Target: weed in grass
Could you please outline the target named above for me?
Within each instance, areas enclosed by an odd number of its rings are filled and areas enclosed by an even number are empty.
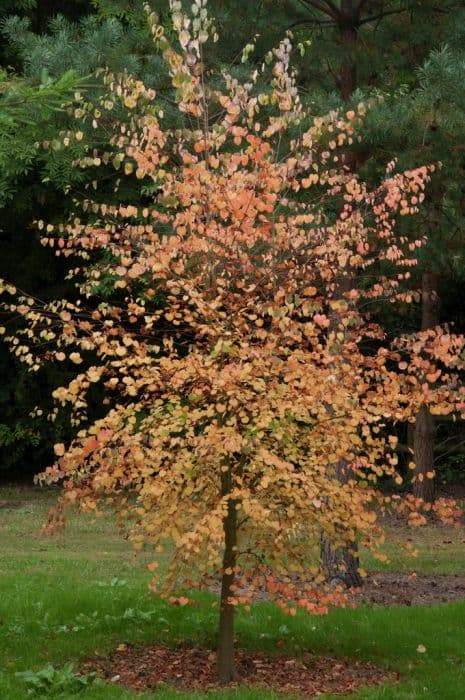
[[[95,673],[91,673],[84,675],[75,673],[74,668],[72,663],[67,663],[61,669],[57,669],[51,664],[38,671],[30,671],[16,672],[15,677],[19,679],[23,684],[28,694],[34,696],[38,695],[50,697],[51,696],[72,696],[81,692],[92,684],[101,682]]]

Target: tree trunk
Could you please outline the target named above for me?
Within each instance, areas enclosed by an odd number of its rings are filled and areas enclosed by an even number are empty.
[[[341,4],[339,28],[339,35],[343,53],[343,57],[340,65],[339,80],[339,90],[341,97],[344,102],[348,102],[355,91],[357,87],[357,66],[354,57],[354,52],[357,46],[358,36],[358,16],[354,15],[353,0],[341,0]],[[357,171],[357,152],[352,148],[347,148],[341,154],[342,162],[351,173]]]
[[[341,42],[344,54],[340,69],[340,93],[343,100],[347,102],[355,91],[357,86],[357,69],[353,53],[357,43],[359,14],[354,13],[353,0],[341,0],[339,32]]]
[[[434,471],[434,450],[436,431],[435,420],[427,406],[423,404],[416,418],[414,432],[414,460],[415,464],[413,486],[414,497],[422,498],[426,502],[434,502],[434,479],[426,476]],[[437,325],[439,321],[439,311],[440,305],[438,293],[438,275],[430,271],[425,271],[422,276],[422,313],[421,330],[426,330]]]
[[[235,666],[234,643],[234,617],[235,609],[229,600],[233,593],[232,587],[235,580],[235,570],[237,555],[237,519],[236,502],[229,498],[226,515],[223,520],[224,538],[225,543],[224,548],[221,587],[219,634],[217,657],[217,664],[219,680],[223,683],[228,683],[237,679],[237,674]],[[222,497],[228,496],[231,492],[231,469],[221,474]]]
[[[422,499],[427,502],[434,502],[434,479],[430,477],[434,469],[434,448],[436,431],[436,427],[434,418],[431,414],[426,405],[423,405],[417,415],[415,424],[414,437],[414,454],[415,464],[413,488],[413,492],[414,496]],[[430,472],[430,476],[426,475]]]
[[[320,547],[320,556],[322,568],[327,580],[330,584],[342,584],[348,587],[360,587],[362,584],[362,579],[359,572],[359,561],[357,548],[357,544],[355,541],[344,547],[334,547],[332,541],[322,532]],[[347,468],[347,462],[341,461],[336,465],[335,472],[335,477],[341,484],[346,483],[348,479]]]
[[[357,546],[355,542],[353,545],[335,549],[329,539],[323,537],[321,545],[321,558],[323,563],[325,576],[327,580],[331,585],[336,584],[341,584],[348,588],[362,586],[363,582],[359,572],[359,559],[357,553]]]
[[[349,100],[357,87],[357,67],[354,58],[354,52],[357,46],[358,36],[358,24],[360,12],[355,10],[353,0],[341,0],[339,16],[339,36],[343,51],[343,57],[340,65],[339,78],[339,91],[344,103]],[[362,586],[362,581],[359,571],[359,561],[357,551],[357,545],[355,541],[344,547],[334,547],[330,539],[322,532],[320,546],[320,559],[321,565],[327,579],[331,583],[341,583],[347,587]],[[346,149],[342,155],[342,161],[349,171],[355,172],[357,168],[357,155],[353,149]],[[346,483],[348,479],[347,468],[347,462],[341,460],[335,467],[335,478],[341,483]],[[355,285],[355,280],[351,277],[346,277],[341,281],[340,286],[341,295]],[[333,323],[337,325],[338,319],[334,318]]]

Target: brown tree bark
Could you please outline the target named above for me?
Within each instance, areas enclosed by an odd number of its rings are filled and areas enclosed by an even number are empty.
[[[421,498],[427,502],[434,502],[435,488],[434,479],[426,475],[434,471],[434,450],[436,431],[435,419],[426,405],[422,405],[416,418],[414,430],[414,457],[415,467],[413,477],[413,493],[415,497]],[[424,271],[422,277],[422,301],[421,305],[422,311],[421,330],[426,330],[435,326],[439,323],[440,302],[438,292],[438,274],[431,271]]]
[[[339,82],[338,86],[341,97],[344,102],[348,102],[357,88],[357,67],[354,54],[357,47],[359,14],[355,8],[353,0],[341,0],[341,5],[338,23],[340,41],[342,48],[342,58],[339,73]],[[341,154],[342,162],[350,172],[355,172],[359,164],[357,152],[352,148],[348,148]]]
[[[357,87],[357,68],[354,55],[358,40],[358,30],[360,25],[361,11],[364,3],[356,0],[341,0],[339,8],[336,3],[322,2],[309,0],[309,4],[326,13],[334,20],[339,32],[339,36],[343,51],[339,72],[338,88],[344,102],[348,102]],[[356,542],[352,542],[345,547],[334,547],[331,541],[326,535],[322,533],[320,545],[320,561],[323,570],[329,582],[339,582],[349,587],[362,585],[362,580],[359,573],[359,563]],[[347,149],[342,156],[344,165],[353,173],[357,167],[357,155],[353,149]],[[341,460],[335,467],[334,478],[344,484],[348,478],[346,461]],[[354,286],[354,279],[347,277],[342,280],[340,294]]]
[[[356,47],[358,36],[357,18],[353,0],[341,0],[339,20],[339,34],[344,53],[340,69],[339,89],[342,99],[346,102],[350,99],[357,86],[357,70],[353,54]],[[356,541],[345,547],[334,547],[331,541],[326,537],[322,535],[320,554],[322,567],[329,582],[339,582],[349,587],[362,585],[362,580],[359,573],[359,562]],[[348,482],[347,462],[341,461],[335,467],[335,478],[342,484]],[[353,150],[348,150],[344,155],[344,164],[353,172],[356,168],[356,155]],[[346,278],[341,286],[341,294],[353,285],[354,280]]]
[[[438,289],[439,275],[431,271],[425,271],[422,275],[422,300],[421,298],[422,309],[421,330],[427,330],[439,324],[440,314],[440,301]]]
[[[427,476],[428,472],[432,473],[434,468],[434,450],[436,431],[435,419],[424,404],[417,415],[415,424],[414,435],[414,455],[415,465],[413,487],[413,493],[415,497],[421,498],[427,502],[434,502],[435,490],[434,479]]]
[[[360,587],[362,584],[362,579],[359,572],[360,565],[358,555],[357,542],[352,542],[345,546],[335,547],[331,539],[322,533],[320,547],[320,555],[322,567],[327,581],[331,584],[342,584],[347,587]],[[340,461],[335,468],[335,477],[342,484],[348,481],[347,464],[345,461]]]
[[[350,587],[358,587],[362,585],[362,579],[359,572],[358,543],[348,537],[342,538],[347,540],[347,546],[334,546],[333,541],[323,532],[320,541],[320,564],[327,581],[332,584],[337,583]],[[346,484],[350,477],[348,461],[342,459],[334,464],[334,477],[341,485]],[[343,297],[345,293],[350,291],[355,285],[355,280],[351,275],[340,279],[335,296]],[[341,319],[339,314],[335,314],[330,318],[332,330],[336,330]],[[344,535],[344,531],[339,534]]]
[[[347,102],[355,91],[357,86],[357,69],[353,54],[357,44],[358,34],[358,30],[359,14],[354,6],[353,0],[341,0],[341,4],[339,24],[339,33],[341,42],[343,49],[343,58],[340,70],[340,82],[339,86],[342,99]]]
[[[227,512],[223,520],[224,538],[225,543],[223,556],[220,603],[219,634],[217,656],[217,665],[219,680],[223,683],[228,683],[237,679],[237,673],[235,665],[234,642],[234,617],[235,609],[229,600],[233,593],[232,587],[235,580],[235,569],[237,557],[237,520],[236,501],[228,499]],[[231,492],[232,480],[231,468],[221,474],[221,490],[223,498],[229,496]]]

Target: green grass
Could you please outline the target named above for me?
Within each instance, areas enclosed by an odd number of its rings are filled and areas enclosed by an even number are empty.
[[[71,517],[66,534],[53,539],[38,537],[38,530],[55,496],[51,491],[0,489],[0,502],[22,503],[20,508],[0,508],[0,700],[23,700],[28,696],[24,684],[14,675],[16,671],[39,670],[51,662],[58,669],[67,661],[108,652],[118,644],[160,641],[170,645],[187,639],[198,645],[214,645],[217,612],[211,606],[211,596],[197,595],[197,605],[186,608],[169,606],[147,594],[148,575],[142,557],[134,561],[129,543],[119,538],[116,528],[110,519],[104,518],[94,523],[87,517]],[[465,698],[465,602],[427,608],[411,607],[341,610],[324,617],[310,618],[302,614],[290,619],[268,604],[257,605],[251,614],[239,613],[237,624],[238,645],[244,648],[276,651],[278,642],[284,641],[289,655],[307,650],[371,661],[401,674],[401,683],[362,691],[353,696],[364,700],[433,698],[443,700]],[[405,570],[465,573],[463,533],[442,527],[428,527],[413,534],[420,556],[413,560],[396,550],[394,565]],[[147,698],[202,698],[202,694],[184,694],[165,689],[139,696],[114,685],[91,686],[78,695],[84,700]],[[268,691],[242,689],[208,694],[208,698],[242,698],[246,700],[268,700],[278,696]],[[427,647],[424,655],[416,651],[419,643]],[[373,563],[368,558],[364,565],[369,568]]]

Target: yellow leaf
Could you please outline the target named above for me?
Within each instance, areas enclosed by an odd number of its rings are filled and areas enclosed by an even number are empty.
[[[54,451],[56,455],[60,457],[64,455],[65,451],[65,447],[63,443],[58,443],[54,445]]]

